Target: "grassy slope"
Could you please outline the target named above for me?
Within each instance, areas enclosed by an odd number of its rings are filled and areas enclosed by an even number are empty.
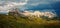
[[[16,16],[10,15],[0,15],[0,28],[60,28],[60,23],[59,25],[60,21],[56,20],[52,20],[48,21],[44,20],[41,18],[34,17],[33,19],[31,16],[31,19],[27,17]]]

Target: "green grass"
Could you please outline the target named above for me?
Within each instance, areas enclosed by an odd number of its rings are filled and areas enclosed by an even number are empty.
[[[0,15],[0,28],[60,28],[60,21],[56,20],[51,20],[49,21],[41,19],[43,18],[39,18],[35,17],[30,19],[31,18],[25,17],[18,16],[8,15]]]

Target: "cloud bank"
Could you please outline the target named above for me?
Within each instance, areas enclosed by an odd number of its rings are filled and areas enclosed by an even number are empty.
[[[25,5],[25,3],[26,5],[28,0],[26,0],[22,1],[22,0],[18,2],[17,3],[18,0],[17,1],[13,0],[9,1],[10,0],[6,1],[4,1],[4,0],[0,2],[0,11],[8,10],[12,8],[15,8],[19,6],[21,7]],[[14,2],[13,3],[13,1],[14,1]]]
[[[8,9],[20,6],[20,7],[26,5],[27,5],[26,8],[27,6],[31,7],[28,5],[35,6],[36,6],[40,4],[48,4],[58,1],[60,1],[60,0],[0,0],[0,9],[4,9],[2,8],[7,9]]]
[[[38,17],[45,16],[49,18],[52,18],[58,16],[54,13],[50,12],[43,12],[37,11],[33,12],[25,11],[26,12],[22,13],[23,15],[28,16],[34,16]]]
[[[33,12],[32,8],[33,9],[35,10],[34,8],[37,8],[36,11],[37,9],[41,10],[41,8],[47,8],[46,7],[47,5],[50,9],[51,6],[51,8],[53,7],[49,4],[59,1],[60,1],[60,0],[0,0],[0,11],[3,11],[7,10],[7,11],[12,8],[16,8],[16,7],[20,9],[18,10],[24,10],[29,9],[27,10],[31,9],[32,13]],[[49,9],[47,10],[51,11],[53,10],[49,10]],[[40,8],[39,6],[40,4]],[[45,10],[47,9],[45,9],[43,9]],[[46,6],[45,7],[45,5],[46,5]]]

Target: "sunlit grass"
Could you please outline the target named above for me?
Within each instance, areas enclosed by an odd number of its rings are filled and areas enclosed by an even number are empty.
[[[52,20],[46,21],[48,20],[44,20],[41,18],[36,17],[29,19],[31,18],[25,17],[27,18],[19,16],[7,15],[0,15],[0,28],[60,28],[60,21],[56,20]]]

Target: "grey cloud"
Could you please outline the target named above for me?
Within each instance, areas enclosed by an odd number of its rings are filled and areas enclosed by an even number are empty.
[[[20,7],[26,4],[27,4],[27,0],[0,0],[1,1],[0,4],[0,9],[4,9],[2,8],[6,9],[16,7],[20,6]],[[14,1],[14,2],[13,3],[13,1]],[[20,2],[17,2],[18,1]],[[22,1],[23,1],[23,2],[22,3]]]
[[[33,5],[31,6],[42,4],[48,4],[53,3],[59,1],[60,1],[60,0],[28,0],[28,5]]]

